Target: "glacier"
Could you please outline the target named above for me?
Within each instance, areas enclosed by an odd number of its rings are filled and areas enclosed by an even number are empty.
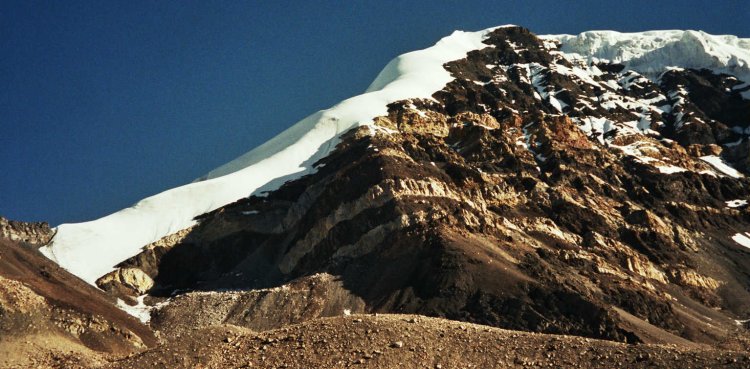
[[[631,33],[623,33],[612,31],[589,31],[574,35],[543,35],[538,37],[543,39],[556,41],[561,43],[560,51],[571,59],[581,59],[589,62],[606,61],[623,64],[626,69],[634,70],[655,81],[665,71],[671,68],[702,69],[709,69],[717,73],[731,74],[747,83],[750,79],[750,39],[729,35],[712,35],[702,31],[688,30],[663,30]],[[742,95],[749,99],[748,91]]]

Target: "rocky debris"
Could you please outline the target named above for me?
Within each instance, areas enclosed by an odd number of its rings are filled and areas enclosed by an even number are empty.
[[[48,318],[51,314],[51,309],[44,298],[36,293],[20,282],[2,277],[0,277],[0,338],[0,346],[2,346],[2,342],[17,335],[21,336],[26,335],[38,335],[50,329],[54,330],[54,326],[49,322]]]
[[[49,242],[54,234],[54,232],[46,222],[25,222],[9,220],[0,216],[0,238],[4,238],[16,242],[21,242],[38,247],[45,245]]]
[[[220,326],[193,331],[167,345],[111,363],[109,368],[162,368],[185,367],[220,368],[232,367],[259,368],[335,368],[354,367],[377,368],[514,368],[518,367],[621,368],[641,368],[662,367],[699,368],[712,367],[743,368],[750,364],[750,357],[746,352],[717,350],[705,347],[683,347],[659,345],[628,345],[576,337],[517,332],[441,319],[420,317],[410,324],[411,316],[379,314],[318,319],[262,333],[256,333],[230,326]]]
[[[193,292],[182,294],[170,299],[168,303],[152,313],[151,326],[160,331],[163,336],[173,337],[185,334],[186,331],[223,324],[229,324],[258,331],[280,328],[287,325],[299,323],[320,317],[325,317],[364,312],[365,302],[344,288],[342,281],[328,274],[317,274],[312,276],[301,278],[276,288],[242,291],[212,292]],[[178,324],[182,321],[189,321],[190,325]]]
[[[14,368],[73,369],[86,369],[97,368],[107,363],[102,354],[73,343],[68,339],[50,334],[46,334],[42,336],[26,336],[21,338],[4,336],[0,344],[0,367],[7,368]]]
[[[652,279],[665,284],[669,282],[668,281],[664,272],[660,270],[646,259],[641,256],[635,256],[627,258],[627,268],[628,270],[646,278]]]

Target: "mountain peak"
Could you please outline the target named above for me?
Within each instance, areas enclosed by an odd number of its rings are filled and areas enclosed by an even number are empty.
[[[460,338],[476,334],[461,324],[481,324],[494,346],[504,334],[491,327],[632,343],[675,345],[685,352],[712,348],[700,365],[746,364],[750,337],[746,328],[750,312],[750,117],[747,40],[692,31],[655,31],[636,33],[594,31],[576,35],[537,36],[521,26],[501,26],[477,32],[456,31],[430,47],[393,58],[364,93],[309,116],[266,143],[193,182],[144,199],[133,206],[92,222],[59,225],[53,234],[46,226],[0,220],[0,235],[38,245],[53,237],[41,252],[100,291],[72,277],[77,289],[107,296],[110,320],[129,313],[148,325],[121,325],[155,332],[170,345],[113,363],[130,367],[157,365],[153,355],[186,351],[189,355],[167,355],[177,366],[206,361],[195,347],[239,355],[218,355],[219,368],[247,362],[247,347],[267,353],[286,344],[311,366],[304,347],[318,352],[321,331],[335,334],[332,344],[342,344],[340,332],[364,331],[398,332],[389,342],[354,352],[357,363],[383,366],[381,359],[391,354],[393,366],[404,366],[398,348],[426,357],[403,332],[405,326],[418,327],[423,318],[410,316],[370,319],[368,313],[405,314],[442,318],[428,321],[433,334],[452,325]],[[656,349],[657,358],[621,354],[633,346],[619,346],[612,362],[681,365],[679,355]],[[45,293],[58,270],[44,266],[38,285]],[[260,333],[266,337],[238,339],[244,329],[263,331],[283,327],[284,334]],[[20,276],[33,275],[39,257],[34,249],[22,245],[33,263]],[[579,343],[563,357],[565,367],[581,354]],[[289,335],[288,325],[296,324],[312,336]],[[320,366],[343,366],[336,355],[319,362]],[[13,306],[14,292],[31,293],[15,286],[2,306]],[[539,334],[534,347],[548,347],[552,339]],[[560,354],[572,337],[554,338]],[[80,336],[79,324],[62,323]],[[599,351],[589,366],[602,366]],[[29,314],[4,320],[25,322]],[[21,259],[4,268],[14,273]],[[586,347],[613,347],[586,341]],[[445,345],[442,332],[433,343]],[[125,331],[112,337],[134,337]]]
[[[646,340],[648,329],[676,332],[687,322],[669,309],[665,293],[693,301],[698,307],[685,314],[701,314],[709,305],[731,308],[730,299],[750,301],[740,266],[722,258],[722,252],[742,253],[746,225],[741,204],[749,195],[745,173],[750,173],[750,103],[741,95],[749,89],[739,75],[722,74],[745,68],[743,50],[726,59],[719,58],[744,40],[684,31],[631,33],[591,32],[576,36],[537,36],[523,27],[509,26],[474,32],[455,32],[429,48],[401,55],[388,64],[366,92],[303,119],[270,141],[192,183],[147,198],[132,207],[92,222],[60,225],[51,243],[40,250],[71,272],[126,300],[144,302],[144,293],[161,299],[186,290],[214,291],[272,289],[325,272],[344,285],[329,286],[333,301],[356,301],[362,311],[403,311],[453,317],[500,326],[632,341]],[[189,303],[164,306],[165,314],[185,314],[179,309],[207,296],[188,296]],[[708,334],[680,333],[691,340],[708,340]],[[731,326],[730,314],[710,318]],[[714,265],[732,274],[731,278],[703,265]]]

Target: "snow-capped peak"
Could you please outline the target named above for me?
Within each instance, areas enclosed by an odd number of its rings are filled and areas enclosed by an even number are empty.
[[[143,246],[194,225],[195,217],[245,197],[276,189],[285,182],[302,176],[314,170],[313,163],[329,154],[335,147],[341,134],[356,126],[372,124],[373,118],[387,113],[387,104],[409,98],[428,98],[453,79],[443,67],[444,63],[465,57],[467,52],[488,46],[481,41],[495,28],[475,32],[456,31],[429,48],[404,54],[390,62],[366,93],[345,100],[331,108],[312,114],[264,144],[234,160],[212,171],[195,182],[163,192],[140,201],[134,206],[90,222],[60,225],[51,243],[39,250],[45,255],[92,285],[97,278],[113,270],[116,264],[139,253]]]
[[[120,262],[139,253],[144,246],[194,225],[196,217],[243,198],[276,189],[284,183],[315,171],[313,164],[330,153],[339,141],[341,134],[354,127],[372,125],[375,117],[387,114],[387,105],[396,101],[418,98],[428,99],[454,79],[443,64],[465,57],[469,51],[491,47],[482,42],[498,26],[478,32],[457,31],[429,48],[401,55],[388,64],[363,94],[345,100],[330,108],[310,115],[266,143],[205,175],[194,182],[147,198],[128,208],[91,222],[60,225],[51,243],[41,249],[44,254],[89,283],[109,272]],[[715,36],[693,31],[660,31],[637,33],[620,33],[608,31],[597,31],[574,35],[541,36],[549,41],[545,45],[560,41],[560,51],[568,58],[581,58],[585,60],[605,59],[625,64],[629,68],[651,76],[657,75],[671,67],[694,68],[710,68],[717,71],[733,73],[738,77],[750,77],[750,40],[729,36]],[[556,103],[557,111],[562,112],[563,106],[542,89],[540,97]],[[590,71],[570,69],[584,80],[591,80]],[[602,135],[609,123],[601,119]]]

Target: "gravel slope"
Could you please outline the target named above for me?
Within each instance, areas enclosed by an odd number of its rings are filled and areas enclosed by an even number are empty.
[[[261,333],[231,326],[215,327],[194,331],[167,345],[110,364],[109,368],[342,368],[352,367],[373,368],[485,368],[530,367],[622,368],[658,367],[701,368],[711,367],[738,368],[750,366],[750,354],[704,348],[686,348],[673,345],[631,345],[576,337],[518,332],[448,320],[411,315],[352,315],[329,318],[324,318]]]

